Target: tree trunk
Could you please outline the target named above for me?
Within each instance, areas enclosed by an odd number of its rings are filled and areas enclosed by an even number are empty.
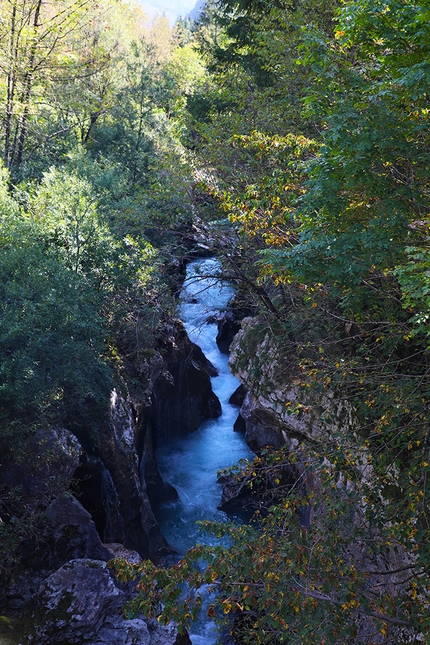
[[[39,25],[40,12],[43,0],[38,0],[34,12],[32,41],[27,71],[25,77],[22,101],[24,106],[24,110],[18,126],[19,130],[18,143],[18,147],[15,165],[18,170],[22,162],[25,140],[26,140],[28,119],[32,86],[33,82],[35,67],[35,60],[38,41],[37,36]]]
[[[16,75],[17,49],[15,40],[16,36],[16,4],[14,4],[12,10],[10,36],[9,43],[9,64],[7,78],[7,89],[5,131],[4,156],[4,162],[6,167],[9,167],[10,159],[10,143],[12,127],[12,122],[14,107],[14,100],[16,80]]]

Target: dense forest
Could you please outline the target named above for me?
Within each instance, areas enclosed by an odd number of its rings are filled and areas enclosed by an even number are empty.
[[[430,278],[429,216],[430,200],[430,4],[425,0],[208,0],[198,20],[180,19],[172,28],[164,16],[148,25],[138,6],[124,0],[0,0],[0,99],[2,164],[0,182],[0,453],[3,463],[20,458],[34,433],[43,426],[68,427],[90,451],[99,441],[98,424],[113,387],[127,391],[136,375],[129,367],[153,356],[163,324],[174,315],[180,269],[199,241],[222,261],[223,276],[236,284],[238,307],[248,315],[230,362],[236,373],[246,373],[247,387],[262,398],[289,385],[297,395],[280,401],[279,416],[298,420],[316,414],[326,431],[305,440],[297,434],[282,446],[269,447],[230,474],[258,492],[259,508],[250,524],[207,525],[208,532],[229,537],[229,546],[195,547],[171,570],[146,561],[140,567],[139,593],[130,609],[187,627],[201,607],[201,595],[183,594],[184,583],[196,590],[208,584],[219,591],[207,614],[229,622],[236,643],[353,644],[430,642],[429,392]],[[20,541],[32,533],[37,519],[19,500],[19,491],[3,485],[0,491],[0,575],[6,581]],[[118,564],[119,577],[137,574],[132,565]],[[304,527],[299,512],[310,506],[312,521]]]

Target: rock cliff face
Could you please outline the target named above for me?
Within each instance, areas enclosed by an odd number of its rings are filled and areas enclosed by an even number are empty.
[[[287,370],[285,366],[285,359],[281,359],[277,340],[258,317],[243,319],[241,328],[231,344],[229,364],[232,372],[247,389],[235,427],[244,430],[246,442],[254,452],[258,453],[267,446],[278,449],[285,445],[294,458],[294,466],[287,467],[288,477],[299,482],[302,493],[319,497],[321,490],[321,482],[306,466],[308,451],[320,445],[330,445],[333,440],[343,437],[347,443],[356,436],[356,420],[353,408],[332,391],[322,388],[312,391],[300,385],[300,374],[293,356]],[[225,507],[243,494],[241,486],[235,491],[226,482],[223,501]],[[314,507],[312,503],[302,509],[300,520],[304,526],[309,526],[313,519]]]
[[[345,541],[338,540],[336,556],[344,554],[360,574],[365,574],[366,583],[363,598],[387,596],[394,606],[400,607],[410,592],[411,571],[419,556],[410,552],[400,544],[382,537],[382,549],[379,533],[383,526],[369,520],[376,506],[391,506],[379,479],[375,477],[370,450],[358,431],[359,425],[352,405],[326,383],[309,388],[307,383],[301,376],[296,357],[284,351],[275,335],[269,332],[267,323],[256,317],[244,319],[240,330],[231,344],[230,369],[248,390],[241,404],[240,413],[247,443],[258,454],[266,445],[277,449],[286,446],[282,463],[286,467],[285,476],[303,496],[307,496],[307,504],[299,509],[298,520],[303,527],[315,526],[315,535],[328,529],[323,520],[332,501],[336,504],[355,489],[359,493],[348,513],[340,513],[336,521],[347,527]],[[246,486],[246,479],[227,478],[222,482],[224,491],[221,506],[227,513],[238,501],[253,506],[254,500]],[[359,642],[383,643],[387,634],[378,631],[378,624],[372,619],[379,614],[366,615],[365,611],[348,620],[354,621]],[[424,642],[426,636],[414,634],[412,626],[395,628],[392,642],[405,643]],[[354,469],[343,473],[336,459],[337,449],[352,453]],[[323,465],[321,471],[316,467],[309,466],[309,456],[317,454]],[[336,475],[327,485],[320,471],[327,473],[331,471]],[[366,527],[366,539],[354,531],[354,527]],[[390,481],[395,482],[397,474],[394,466],[390,473]],[[270,492],[271,483],[269,471],[264,482]],[[258,500],[258,492],[254,484],[252,492]],[[362,493],[370,489],[371,495]]]
[[[103,419],[98,418],[95,429],[79,429],[80,440],[70,430],[48,428],[40,431],[29,440],[24,458],[19,464],[12,460],[0,466],[0,487],[17,491],[15,514],[24,506],[34,517],[32,530],[19,547],[20,564],[14,572],[13,582],[0,591],[0,606],[3,611],[21,616],[33,615],[38,630],[32,632],[33,643],[78,643],[82,645],[122,644],[127,645],[179,645],[180,639],[174,629],[163,629],[140,620],[124,621],[119,610],[124,602],[124,592],[118,589],[104,563],[113,557],[120,544],[159,564],[172,550],[162,535],[153,513],[153,507],[163,500],[175,497],[176,491],[160,479],[155,460],[155,448],[158,442],[194,431],[203,420],[220,415],[220,403],[210,387],[210,375],[217,371],[206,359],[199,348],[190,342],[180,321],[170,321],[160,341],[160,353],[134,364],[128,375],[131,385],[128,393],[112,392],[109,408]],[[86,432],[90,433],[92,440],[86,441]],[[111,552],[108,543],[116,543]],[[25,643],[25,633],[19,641]]]
[[[177,436],[183,436],[197,429],[205,419],[219,417],[221,413],[220,402],[212,390],[210,377],[217,375],[217,370],[205,357],[199,347],[190,341],[183,326],[180,321],[172,321],[170,325],[166,326],[164,333],[160,340],[160,351],[164,358],[164,369],[155,382],[153,390],[153,403],[151,411],[151,417],[158,442],[167,441]]]
[[[258,318],[245,318],[242,322],[242,327],[232,342],[229,363],[232,372],[248,390],[239,413],[245,423],[245,439],[252,449],[257,452],[267,445],[277,448],[293,439],[314,444],[321,441],[329,442],[332,436],[354,432],[356,425],[354,411],[348,403],[335,396],[334,392],[324,389],[312,393],[299,386],[300,377],[293,359],[287,373],[284,365],[279,358],[279,349],[271,334],[264,331],[264,327]]]
[[[144,557],[159,561],[171,551],[161,534],[144,487],[145,479],[140,477],[140,460],[143,454],[137,455],[137,428],[129,403],[113,392],[111,400],[111,412],[109,420],[103,431],[100,451],[102,460],[112,477],[118,497],[120,515],[123,521],[124,531],[123,539],[108,540],[115,542],[123,542],[126,547],[137,551]]]
[[[123,543],[127,548],[137,550],[143,558],[149,558],[159,562],[172,551],[163,537],[156,521],[146,492],[145,477],[141,477],[141,466],[142,454],[138,448],[138,428],[130,399],[119,395],[117,391],[112,391],[109,411],[98,433],[98,442],[96,454],[83,453],[79,465],[74,474],[73,490],[82,504],[89,512],[95,523],[101,539],[105,542]]]
[[[130,369],[131,381],[141,384],[132,386],[128,397],[120,396],[116,390],[112,393],[108,417],[99,432],[98,448],[95,456],[84,455],[75,477],[81,501],[91,514],[104,542],[119,542],[157,563],[172,552],[162,535],[153,514],[153,508],[166,499],[175,499],[178,493],[163,481],[156,466],[155,449],[160,442],[195,431],[202,421],[220,415],[220,404],[211,387],[210,378],[216,371],[197,346],[191,343],[180,321],[170,321],[165,327],[159,342],[160,353]]]

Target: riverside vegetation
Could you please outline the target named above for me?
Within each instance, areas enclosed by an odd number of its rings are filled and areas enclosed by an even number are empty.
[[[274,403],[271,411],[279,420],[284,444],[260,449],[253,463],[240,465],[234,475],[259,491],[261,506],[249,525],[207,525],[209,531],[229,536],[230,547],[194,547],[174,568],[117,563],[119,578],[138,577],[138,593],[128,610],[186,626],[201,607],[201,596],[192,592],[206,584],[218,591],[208,615],[227,620],[238,643],[361,644],[430,642],[429,455],[429,335],[430,331],[429,156],[430,7],[427,0],[209,0],[197,22],[180,20],[172,29],[162,16],[147,28],[137,5],[112,0],[88,1],[1,0],[0,88],[2,166],[0,192],[0,402],[0,451],[2,461],[19,460],[27,441],[42,427],[68,427],[91,448],[99,442],[98,426],[112,389],[133,387],[129,365],[153,354],[162,325],[174,311],[172,267],[202,240],[222,261],[224,276],[237,284],[236,306],[249,316],[236,342],[232,365],[254,397]],[[1,574],[6,584],[21,542],[35,530],[36,519],[16,489],[0,489]],[[321,431],[308,437],[296,423],[316,417]],[[310,507],[311,522],[299,521],[304,507]]]

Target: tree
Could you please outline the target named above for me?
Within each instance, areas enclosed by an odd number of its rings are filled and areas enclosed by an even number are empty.
[[[6,167],[18,171],[23,161],[29,133],[33,128],[32,136],[39,134],[39,127],[33,117],[36,105],[43,104],[42,98],[51,84],[64,72],[75,75],[85,73],[83,66],[75,70],[73,63],[76,57],[68,50],[73,33],[85,27],[90,20],[88,12],[93,12],[95,5],[89,0],[79,0],[75,2],[63,0],[55,5],[55,10],[43,0],[15,0],[11,3],[6,0],[1,3],[2,21],[2,32],[0,38],[4,45],[0,65],[3,77],[5,99],[3,105],[4,134],[3,147],[3,156]]]
[[[3,188],[1,235],[2,254],[0,271],[2,276],[1,319],[0,344],[3,356],[0,379],[0,395],[4,412],[2,428],[6,433],[10,421],[19,418],[28,429],[39,423],[73,423],[80,419],[85,427],[86,417],[107,406],[114,379],[120,380],[114,369],[113,356],[118,354],[118,346],[127,347],[130,354],[150,348],[152,329],[158,319],[153,295],[156,287],[155,268],[155,251],[144,241],[137,243],[130,236],[121,241],[114,238],[100,214],[90,185],[75,174],[51,169],[33,195],[27,194],[27,212],[20,210]]]
[[[272,488],[271,497],[249,526],[208,526],[212,533],[230,538],[230,546],[195,547],[171,572],[146,563],[138,571],[138,596],[133,608],[151,611],[161,622],[174,618],[186,626],[201,608],[204,584],[221,592],[208,611],[210,616],[234,613],[233,630],[239,642],[279,643],[364,643],[424,641],[429,638],[428,475],[429,382],[428,339],[428,69],[428,5],[423,1],[408,3],[355,0],[342,4],[335,21],[318,3],[306,3],[306,29],[297,29],[304,5],[272,7],[260,18],[261,3],[233,3],[227,3],[225,28],[232,40],[223,52],[212,49],[217,74],[214,95],[231,97],[219,110],[214,98],[198,127],[198,153],[207,159],[206,189],[218,202],[245,239],[258,239],[260,282],[274,294],[283,315],[265,314],[265,349],[249,360],[255,368],[265,362],[270,343],[291,372],[295,369],[294,385],[321,398],[326,391],[351,403],[358,421],[355,432],[335,434],[315,448],[303,441],[295,451],[261,455],[242,472],[256,488],[261,482]],[[325,484],[321,493],[300,489],[299,482],[311,474]],[[300,525],[300,508],[310,504],[316,513],[310,528]],[[282,488],[282,472],[297,467],[296,485]],[[264,87],[257,69],[276,72]],[[259,386],[270,392],[277,391],[274,379]],[[237,238],[227,254],[237,256]],[[283,288],[290,298],[281,300]]]
[[[95,273],[96,267],[91,257],[94,253],[97,235],[94,230],[94,215],[92,223],[83,221],[86,217],[91,218],[84,205],[85,197],[73,182],[62,182],[63,199],[67,192],[68,204],[55,202],[63,215],[68,209],[69,221],[61,218],[53,203],[48,204],[49,183],[53,180],[52,172],[39,196],[38,207],[31,218],[16,210],[3,217],[1,234],[2,246],[2,327],[1,342],[3,357],[1,372],[1,390],[2,406],[9,419],[27,417],[26,423],[30,425],[43,416],[47,420],[61,412],[61,405],[67,401],[78,407],[91,398],[99,402],[108,395],[111,381],[108,369],[103,359],[106,325],[101,312],[101,294],[89,269],[90,263]],[[43,218],[39,209],[43,200],[44,205]]]
[[[229,545],[195,546],[172,569],[162,569],[147,561],[138,566],[116,561],[117,574],[121,580],[136,579],[138,596],[126,607],[127,615],[131,616],[140,611],[166,623],[173,619],[186,629],[201,611],[228,626],[237,643],[287,643],[307,645],[321,643],[370,645],[382,642],[396,644],[415,635],[429,633],[426,565],[419,560],[390,566],[387,560],[388,551],[400,549],[396,533],[389,524],[375,526],[359,501],[365,489],[355,488],[345,479],[339,481],[340,469],[345,476],[344,463],[321,468],[322,456],[308,454],[306,467],[324,478],[324,489],[314,495],[302,495],[298,479],[295,485],[285,472],[300,466],[287,450],[279,452],[266,451],[251,464],[240,468],[240,477],[248,476],[248,485],[258,488],[268,486],[273,504],[266,502],[249,525],[202,523],[215,538],[226,538]],[[302,513],[310,504],[316,520],[307,528],[300,523]]]

